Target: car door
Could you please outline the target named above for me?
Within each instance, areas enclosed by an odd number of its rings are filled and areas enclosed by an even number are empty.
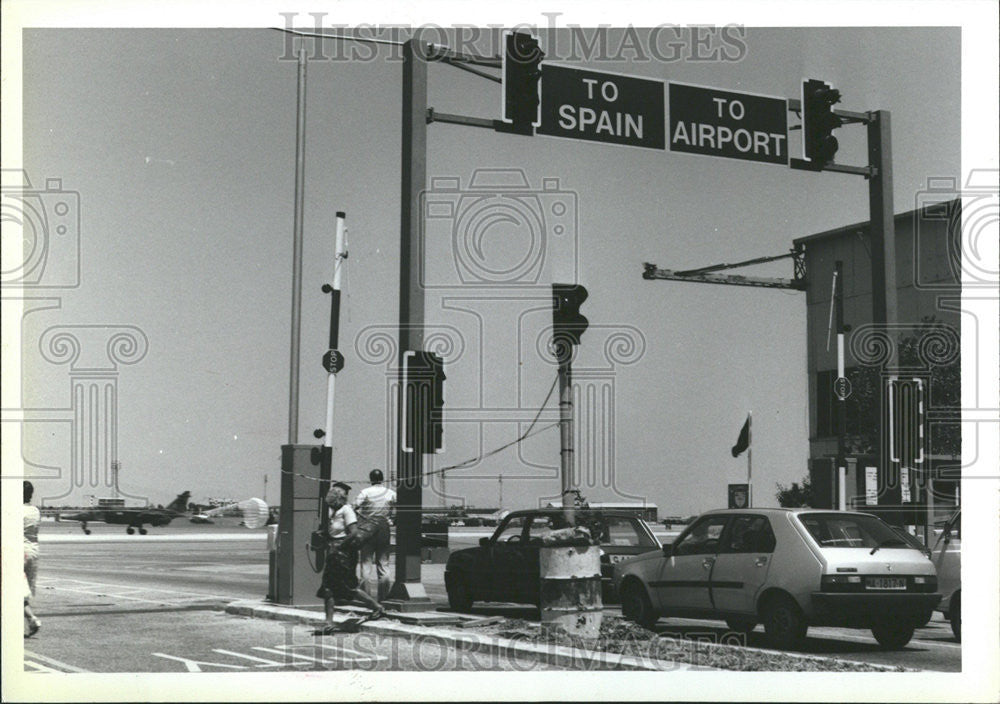
[[[765,582],[775,547],[775,536],[766,515],[740,514],[734,516],[723,538],[711,576],[711,599],[716,610],[725,613],[753,614],[756,610],[756,595]]]
[[[482,594],[483,599],[495,601],[513,601],[516,593],[515,581],[519,563],[523,561],[520,548],[524,537],[526,521],[524,516],[510,516],[503,520],[494,534],[480,551],[482,558],[476,594]]]
[[[663,560],[657,579],[650,582],[649,587],[654,593],[662,611],[666,613],[673,612],[711,610],[710,590],[709,585],[716,556],[722,535],[730,516],[726,514],[716,514],[703,517],[682,534],[674,544],[669,557]]]

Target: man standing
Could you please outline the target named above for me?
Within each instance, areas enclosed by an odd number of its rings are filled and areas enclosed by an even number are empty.
[[[384,477],[382,471],[376,468],[369,473],[370,486],[360,491],[353,502],[358,515],[359,522],[368,524],[372,530],[360,532],[369,534],[367,538],[362,538],[360,548],[361,588],[374,598],[381,600],[388,594],[391,586],[388,570],[388,562],[390,546],[390,528],[389,521],[394,515],[396,500],[396,492],[382,484]]]
[[[25,479],[23,483],[23,517],[24,563],[24,615],[28,622],[28,627],[24,637],[30,637],[37,633],[40,627],[40,622],[31,608],[31,602],[35,594],[39,554],[38,541],[38,531],[40,523],[40,510],[31,504],[33,493],[33,484]]]

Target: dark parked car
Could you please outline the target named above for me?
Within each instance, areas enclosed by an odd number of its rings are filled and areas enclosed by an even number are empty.
[[[541,579],[539,551],[545,536],[561,526],[562,509],[515,510],[503,518],[492,536],[480,538],[480,546],[452,552],[446,565],[445,580],[450,605],[455,611],[467,612],[475,601],[485,601],[539,604]],[[601,553],[602,597],[605,602],[617,602],[617,594],[611,581],[614,564],[629,557],[660,549],[659,542],[642,519],[629,513],[610,511],[577,511],[578,523],[597,527]]]

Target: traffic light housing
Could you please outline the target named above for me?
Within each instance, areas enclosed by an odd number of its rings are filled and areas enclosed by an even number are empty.
[[[561,348],[568,342],[573,345],[579,345],[581,336],[590,323],[587,318],[580,314],[580,306],[587,299],[588,295],[586,288],[581,285],[561,284],[552,284],[553,304],[553,340],[558,354],[569,352]]]
[[[841,92],[821,80],[810,79],[803,82],[802,104],[803,153],[806,160],[812,162],[814,166],[819,167],[832,162],[839,146],[837,138],[832,134],[833,130],[839,128],[843,122],[833,111],[833,105],[841,101]]]
[[[433,453],[443,449],[444,384],[446,377],[443,358],[435,353],[424,351],[416,351],[407,354],[404,359],[405,369],[405,409],[404,413],[405,435],[405,450],[420,453]]]
[[[520,32],[505,33],[505,47],[502,66],[502,83],[504,91],[503,116],[504,130],[519,134],[533,135],[535,125],[539,124],[539,81],[542,75],[540,65],[544,55],[540,48],[538,40],[529,34]]]

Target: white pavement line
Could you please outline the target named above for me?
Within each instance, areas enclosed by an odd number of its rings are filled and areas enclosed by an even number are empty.
[[[376,653],[366,653],[348,648],[341,645],[335,645],[324,643],[318,643],[305,646],[279,646],[280,648],[297,647],[308,647],[312,648],[319,647],[325,649],[329,649],[333,650],[335,654],[340,654],[349,653],[358,656],[359,659],[366,659],[374,661],[387,660],[387,656],[380,655]]]
[[[824,638],[832,640],[840,640],[877,645],[877,641],[873,637],[859,636],[853,636],[848,634],[832,633],[824,633],[811,633],[808,637],[817,638]],[[930,647],[937,647],[937,646],[955,649],[961,649],[961,644],[953,643],[947,643],[915,639],[911,639],[908,644],[921,644]]]
[[[243,653],[240,653],[223,649],[213,649],[214,652],[235,657],[242,658],[261,663],[264,663],[256,666],[260,668],[276,666],[280,667],[284,664],[278,661],[270,660]]]
[[[177,661],[184,663],[189,672],[202,672],[200,666],[203,665],[213,667],[220,667],[232,669],[247,669],[242,665],[233,665],[221,663],[217,663],[202,661],[156,652],[152,652],[151,655]]]
[[[297,654],[297,653],[259,646],[253,646],[253,649],[258,651],[281,655],[285,657],[300,659],[322,664],[331,662],[330,660],[324,659],[319,659],[309,656]]]
[[[167,589],[152,587],[131,587],[74,579],[62,580],[51,578],[43,582],[39,582],[40,586],[56,590],[67,591],[90,594],[97,596],[117,597],[143,601],[149,601],[140,598],[127,596],[130,592],[153,592],[176,596],[181,596],[185,600],[210,599],[230,601],[231,596]],[[65,583],[71,583],[94,589],[101,589],[100,593],[88,591],[81,589],[72,589],[61,585]],[[149,603],[170,603],[161,601],[155,601]]]
[[[324,657],[319,659],[311,656],[295,653],[292,649],[302,647],[313,649],[315,645],[309,644],[307,645],[295,645],[291,646],[281,645],[276,648],[267,648],[259,646],[253,646],[254,650],[307,660],[322,664],[351,664],[361,662],[375,662],[388,660],[388,658],[374,653],[363,653],[346,648],[331,646],[337,655],[349,652],[358,656],[351,658]],[[320,644],[324,647],[331,647],[324,644]]]
[[[27,658],[29,657],[35,660],[38,660],[51,666],[58,669],[57,671],[63,672],[84,673],[89,673],[91,671],[76,667],[42,655],[35,653],[31,651],[25,650],[23,655]]]
[[[39,543],[77,543],[84,542],[95,543],[118,542],[127,543],[174,542],[234,542],[241,541],[264,542],[267,537],[267,533],[249,533],[243,534],[178,534],[133,536],[112,534],[108,535],[67,534],[67,535],[40,534]]]
[[[141,602],[149,604],[164,605],[169,606],[171,603],[161,600],[152,600],[109,593],[106,591],[98,592],[79,589],[71,589],[63,587],[54,587],[55,590],[60,591],[112,598],[119,599],[123,599],[136,602]]]
[[[54,669],[40,664],[25,660],[24,664],[26,668],[32,668],[32,672],[47,673],[60,673],[60,671]]]

